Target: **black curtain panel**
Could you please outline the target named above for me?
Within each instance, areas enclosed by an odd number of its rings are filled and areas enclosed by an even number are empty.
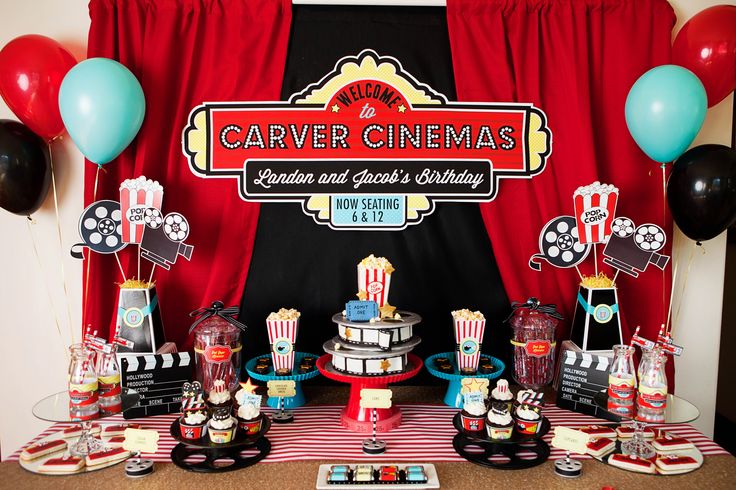
[[[389,258],[396,270],[392,278],[389,301],[395,307],[419,313],[424,319],[414,332],[423,342],[413,351],[422,358],[455,349],[450,311],[464,307],[481,310],[488,318],[483,351],[500,358],[510,367],[510,327],[502,322],[509,312],[509,304],[477,205],[470,203],[438,203],[435,212],[420,223],[398,232],[335,231],[305,215],[298,203],[271,203],[262,205],[253,257],[239,316],[249,327],[246,339],[246,358],[269,351],[265,320],[268,313],[282,307],[294,307],[302,312],[297,344],[298,351],[323,355],[322,344],[337,334],[337,326],[331,322],[332,314],[344,310],[345,302],[354,298],[357,291],[356,264],[370,253]],[[295,6],[282,95],[282,101],[326,75],[341,57],[358,54],[366,47],[398,59],[409,73],[455,101],[455,92],[445,10],[438,8],[383,8]],[[436,379],[424,372],[408,383],[417,384],[436,383]]]

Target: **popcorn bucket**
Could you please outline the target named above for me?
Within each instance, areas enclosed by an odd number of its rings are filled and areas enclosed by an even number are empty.
[[[367,296],[365,299],[369,301],[374,301],[381,307],[388,303],[388,296],[391,279],[391,273],[382,269],[372,268],[367,268],[361,264],[358,264],[358,291],[365,291]]]
[[[619,307],[616,287],[598,288],[590,288],[580,284],[577,296],[577,300],[571,330],[571,340],[585,352],[612,352],[612,345],[623,344],[621,329]]]
[[[271,349],[274,371],[277,375],[288,375],[292,373],[294,365],[294,346],[298,330],[299,319],[294,320],[266,320],[269,340]]]
[[[611,185],[602,184],[596,182],[591,185],[580,187],[574,192],[574,207],[580,244],[606,243],[611,234],[611,228],[614,217],[618,195],[618,189]]]
[[[155,208],[160,210],[162,205],[163,192],[163,188],[158,182],[147,179],[142,175],[136,179],[129,179],[122,182],[120,186],[120,199],[122,218],[122,241],[125,243],[140,243],[142,239],[145,227],[144,218],[144,211],[148,208]]]
[[[119,291],[116,326],[117,335],[122,339],[129,341],[128,345],[121,345],[118,349],[118,354],[141,353],[156,353],[158,347],[164,343],[164,331],[155,287],[145,288],[129,288],[121,287]]]
[[[473,374],[477,372],[480,359],[480,352],[485,328],[486,320],[453,320],[456,344],[456,356],[457,366],[461,374]]]

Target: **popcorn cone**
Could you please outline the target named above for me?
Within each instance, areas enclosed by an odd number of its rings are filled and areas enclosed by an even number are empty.
[[[294,365],[294,346],[298,330],[299,319],[294,320],[266,320],[269,340],[271,347],[274,372],[282,370],[292,372]]]
[[[480,357],[480,351],[485,328],[486,320],[468,320],[454,319],[454,328],[456,344],[456,359],[458,368],[461,373],[475,373],[478,368]]]
[[[388,296],[391,280],[391,273],[387,272],[383,269],[373,268],[367,268],[361,264],[358,264],[358,291],[366,291],[366,299],[370,301],[374,301],[381,307],[388,303]]]

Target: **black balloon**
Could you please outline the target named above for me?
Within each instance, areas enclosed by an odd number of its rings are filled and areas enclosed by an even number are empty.
[[[50,157],[48,146],[42,139],[21,123],[10,120],[0,120],[0,207],[12,213],[24,216],[28,216],[39,208],[47,195],[51,179]]]
[[[724,231],[736,221],[736,150],[722,145],[708,144],[693,148],[684,153],[674,164],[667,186],[667,198],[674,220],[685,235],[698,242],[712,239]]]

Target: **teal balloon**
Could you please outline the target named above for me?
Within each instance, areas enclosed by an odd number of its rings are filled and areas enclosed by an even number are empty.
[[[627,97],[625,107],[625,118],[630,133],[640,148],[651,158],[660,163],[671,162],[683,154],[693,141],[701,128],[705,118],[707,109],[707,96],[704,86],[694,73],[684,68],[674,65],[661,65],[648,71],[638,79],[632,87]]]
[[[134,75],[123,65],[113,60],[105,58],[91,58],[79,63],[70,70],[63,80],[59,94],[59,107],[63,122],[73,141],[86,158],[97,164],[105,164],[117,157],[131,142],[141,127],[145,113],[145,97],[140,84]]]

